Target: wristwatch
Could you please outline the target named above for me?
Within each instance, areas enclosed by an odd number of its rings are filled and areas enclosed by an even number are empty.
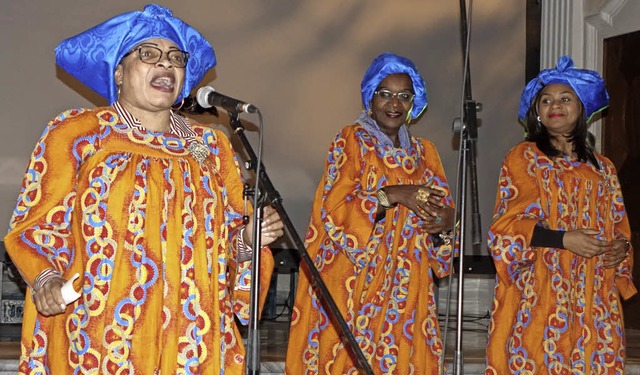
[[[376,191],[377,199],[380,205],[385,209],[389,209],[395,207],[396,205],[390,203],[387,195],[383,188]]]

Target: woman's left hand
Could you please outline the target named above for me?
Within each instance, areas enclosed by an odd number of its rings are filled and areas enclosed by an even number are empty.
[[[431,216],[427,218],[421,228],[430,233],[437,233],[449,230],[453,228],[454,216],[455,211],[452,207],[441,204],[441,206],[435,205],[429,202],[430,208],[430,212],[429,212]]]
[[[418,203],[419,209],[427,215],[421,215],[423,222],[422,229],[429,233],[437,233],[452,229],[454,220],[454,216],[455,210],[451,207],[446,205],[443,201],[446,195],[445,191],[441,188],[433,185],[433,180],[427,184],[419,187],[416,193],[415,199]]]
[[[611,249],[604,254],[604,266],[607,268],[613,268],[617,267],[620,263],[630,255],[630,243],[626,240],[619,239],[612,241],[613,245],[612,245]]]
[[[275,209],[269,205],[263,208],[261,229],[260,238],[261,246],[267,246],[273,242],[284,234],[284,223]],[[246,244],[252,247],[255,226],[253,221],[254,219],[254,215],[251,215],[248,223],[245,228],[243,239]]]

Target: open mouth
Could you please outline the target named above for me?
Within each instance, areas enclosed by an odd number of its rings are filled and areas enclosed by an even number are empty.
[[[175,79],[172,75],[166,74],[168,75],[161,75],[154,78],[151,82],[151,86],[162,91],[169,92],[173,92],[174,87]]]

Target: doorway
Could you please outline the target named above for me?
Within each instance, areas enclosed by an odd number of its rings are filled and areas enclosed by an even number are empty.
[[[633,245],[635,265],[633,271],[635,285],[640,289],[640,174],[638,168],[640,161],[640,56],[640,31],[629,33],[605,39],[603,43],[603,71],[610,97],[610,106],[603,118],[602,131],[602,153],[610,159],[616,167],[621,184],[625,204],[631,227],[632,235],[630,239]],[[640,296],[636,295],[623,304],[626,328],[640,329]]]

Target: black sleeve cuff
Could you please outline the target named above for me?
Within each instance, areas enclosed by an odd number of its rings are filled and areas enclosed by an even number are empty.
[[[534,228],[531,240],[531,246],[537,247],[564,248],[563,239],[565,232],[566,231],[562,231],[547,229],[537,225]]]

